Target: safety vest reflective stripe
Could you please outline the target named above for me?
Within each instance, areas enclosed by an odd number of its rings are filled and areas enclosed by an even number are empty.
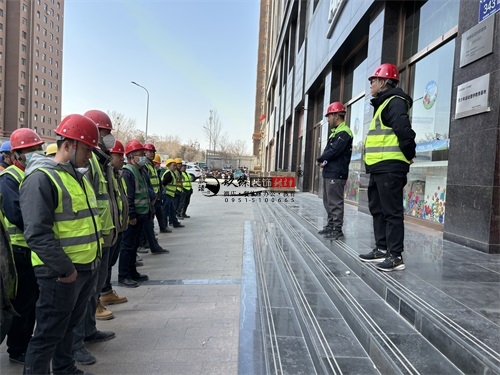
[[[114,188],[117,205],[119,226],[122,227],[124,223],[125,218],[124,217],[123,207],[122,192],[126,192],[125,191],[124,189],[120,189],[120,183],[122,186],[124,185],[123,180],[121,177],[116,178],[114,174],[112,178],[113,188]]]
[[[191,190],[192,186],[191,179],[190,175],[186,172],[182,172],[183,176],[183,186],[185,190]]]
[[[107,181],[105,176],[95,154],[92,152],[92,156],[89,160],[90,168],[89,173],[91,173],[91,180],[94,186],[94,192],[97,200],[97,204],[99,212],[99,215],[102,221],[102,231],[104,235],[109,234],[114,227],[110,204],[110,198],[107,185]]]
[[[15,225],[8,220],[6,216],[4,216],[4,222],[7,229],[7,232],[10,238],[11,244],[17,246],[28,247],[24,235],[24,231],[20,229]],[[12,165],[2,171],[0,175],[7,174],[12,176],[17,182],[19,186],[24,178],[25,172],[15,165]],[[8,197],[4,197],[5,200]]]
[[[135,188],[135,194],[134,198],[135,212],[139,214],[145,214],[149,213],[150,209],[150,202],[148,194],[148,190],[144,179],[137,167],[130,164],[128,164],[123,167],[129,170],[134,174]]]
[[[172,177],[172,181],[168,184],[165,187],[166,194],[172,197],[174,197],[177,190],[177,181],[175,173],[169,169],[168,169],[164,172],[163,177],[166,173],[170,173]]]
[[[157,171],[156,170],[153,165],[152,165],[148,163],[146,166],[150,177],[151,184],[155,193],[159,193],[160,189],[160,182]]]
[[[74,264],[88,264],[94,261],[96,257],[101,256],[101,246],[102,242],[101,235],[101,223],[94,191],[89,181],[84,176],[81,183],[67,172],[56,170],[49,170],[42,167],[37,170],[44,172],[52,181],[56,189],[57,197],[57,204],[55,211],[53,230],[55,238],[58,239],[63,249]],[[44,264],[34,251],[32,251],[32,262],[33,266]]]
[[[179,169],[173,173],[176,175],[176,189],[177,191],[182,193],[183,191],[183,180],[182,175]]]
[[[399,142],[397,137],[392,128],[388,127],[383,124],[381,115],[383,110],[393,98],[397,97],[406,100],[400,96],[392,96],[383,102],[376,111],[372,120],[370,126],[365,142],[364,156],[364,160],[367,165],[372,165],[382,161],[391,160],[399,160],[409,164],[410,162],[406,158],[399,147]]]

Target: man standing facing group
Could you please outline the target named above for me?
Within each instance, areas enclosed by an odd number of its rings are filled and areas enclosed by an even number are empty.
[[[346,125],[345,118],[346,112],[342,103],[338,102],[333,102],[328,107],[325,115],[331,128],[331,133],[324,151],[321,156],[317,158],[317,162],[323,171],[323,203],[328,216],[327,223],[319,233],[324,235],[325,238],[337,240],[344,236],[342,231],[344,215],[344,190],[349,172],[349,167],[352,151],[352,145],[353,137],[351,129]]]

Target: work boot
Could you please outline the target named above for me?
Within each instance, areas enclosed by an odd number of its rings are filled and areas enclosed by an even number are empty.
[[[91,365],[95,363],[96,359],[85,347],[81,347],[83,348],[74,351],[73,358],[77,364],[86,365]]]
[[[100,298],[99,298],[96,310],[95,317],[98,320],[109,320],[114,318],[114,316],[113,312],[107,309],[106,308],[102,303]]]
[[[115,290],[112,290],[105,294],[101,294],[99,301],[104,305],[107,305],[118,304],[127,302],[127,298],[118,295]]]

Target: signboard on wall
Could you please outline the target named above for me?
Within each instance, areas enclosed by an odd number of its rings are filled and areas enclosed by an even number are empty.
[[[495,17],[491,17],[483,22],[476,25],[462,34],[461,42],[460,63],[460,68],[487,55],[493,52],[494,29],[495,25]],[[500,5],[500,0],[498,2]]]
[[[498,0],[479,0],[479,7],[478,22],[481,22],[488,18],[492,15],[499,11],[500,11],[500,1]]]
[[[488,104],[489,91],[490,73],[487,74],[462,84],[457,87],[457,94],[455,114],[455,119],[462,118],[480,113],[490,111]]]

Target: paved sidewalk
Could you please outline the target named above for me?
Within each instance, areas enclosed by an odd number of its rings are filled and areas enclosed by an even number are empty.
[[[98,329],[114,331],[117,337],[105,343],[89,344],[88,348],[97,359],[97,363],[90,366],[78,366],[83,370],[99,374],[238,374],[238,354],[240,291],[241,284],[244,222],[253,220],[252,204],[238,205],[225,202],[221,192],[219,196],[208,198],[195,190],[187,213],[192,217],[183,221],[185,228],[173,229],[173,233],[159,234],[158,239],[162,246],[170,250],[170,254],[162,255],[141,254],[145,265],[138,270],[149,276],[150,280],[137,288],[129,289],[117,286],[114,290],[128,298],[128,303],[109,306],[116,316],[108,321],[98,321]],[[0,374],[22,374],[23,366],[9,362],[5,342],[0,347]],[[116,286],[117,273],[114,269],[113,279]]]

